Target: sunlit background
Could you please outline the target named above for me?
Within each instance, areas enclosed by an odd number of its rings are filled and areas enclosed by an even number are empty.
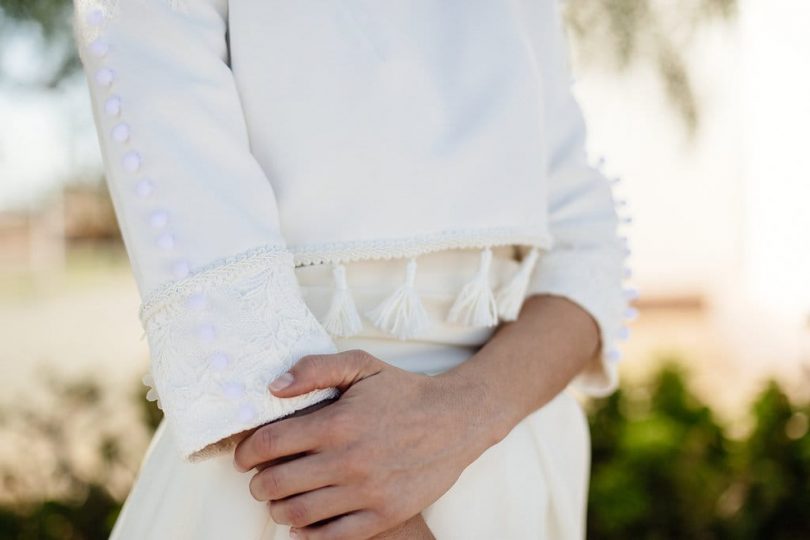
[[[577,77],[576,91],[587,118],[592,156],[616,182],[615,190],[632,222],[627,228],[640,315],[624,348],[623,390],[609,400],[589,404],[595,445],[589,529],[593,538],[810,538],[810,436],[807,432],[810,391],[810,178],[807,168],[810,115],[810,3],[803,0],[568,0],[568,20]],[[85,82],[72,47],[67,0],[0,0],[0,483],[0,538],[104,538],[128,489],[158,416],[143,400],[147,348],[137,316],[139,300],[106,191]]]

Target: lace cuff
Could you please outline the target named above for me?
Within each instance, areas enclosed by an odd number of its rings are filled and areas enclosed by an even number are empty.
[[[304,355],[335,352],[334,344],[303,301],[299,293],[291,254],[281,247],[267,246],[216,262],[184,279],[168,284],[149,296],[141,306],[140,317],[147,337],[152,358],[150,372],[154,387],[151,393],[159,402],[174,433],[174,438],[184,459],[193,462],[229,450],[237,441],[230,436],[285,416],[337,394],[335,389],[320,390],[292,398],[276,398],[266,386]]]

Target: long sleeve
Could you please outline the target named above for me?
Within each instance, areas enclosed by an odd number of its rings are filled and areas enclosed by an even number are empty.
[[[227,0],[196,0],[182,3],[168,0],[109,1],[77,0],[74,16],[76,38],[87,79],[109,189],[142,302],[139,313],[149,345],[153,386],[182,456],[192,462],[230,449],[236,435],[337,394],[332,388],[289,399],[275,398],[266,386],[305,354],[335,352],[334,343],[304,303],[295,277],[293,259],[281,234],[277,207],[272,186],[251,153],[243,112],[228,60]]]
[[[549,1],[546,5],[554,5],[554,16],[542,18],[543,67],[545,115],[545,129],[547,134],[549,225],[553,241],[552,249],[539,258],[531,279],[528,293],[548,293],[566,297],[587,310],[597,322],[600,335],[600,351],[596,358],[573,381],[574,386],[589,395],[600,396],[612,392],[617,384],[617,361],[620,356],[616,340],[627,336],[623,319],[632,313],[629,303],[633,290],[624,288],[627,248],[625,239],[619,235],[619,221],[610,181],[588,162],[586,154],[586,128],[581,110],[573,95],[567,42],[556,2]]]

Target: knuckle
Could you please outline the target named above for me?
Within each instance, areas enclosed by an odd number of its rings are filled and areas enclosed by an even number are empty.
[[[264,456],[271,456],[277,445],[277,438],[273,429],[269,426],[266,426],[257,432],[257,448],[260,454]]]
[[[370,476],[370,470],[368,460],[363,458],[360,452],[354,451],[349,451],[344,454],[342,466],[343,470],[347,476],[349,478],[355,482],[367,484]]]
[[[258,487],[257,491],[263,496],[263,500],[271,500],[281,498],[283,491],[283,482],[280,473],[272,467],[266,469],[257,475],[257,481]]]
[[[350,412],[345,410],[341,407],[336,407],[331,413],[329,417],[323,426],[323,434],[331,444],[340,444],[352,439],[355,426],[353,426],[353,417]]]
[[[312,371],[316,372],[320,371],[324,363],[326,357],[321,354],[312,354],[303,357],[298,361],[295,368],[307,372]]]
[[[288,520],[289,524],[297,527],[301,527],[310,524],[310,513],[308,507],[304,501],[297,500],[288,502],[285,506],[284,511]]]
[[[384,505],[374,510],[378,520],[378,521],[384,530],[388,530],[397,524],[403,521],[397,509],[392,505]]]
[[[372,354],[365,350],[361,349],[355,349],[351,351],[350,357],[357,365],[361,365],[377,360]]]
[[[386,490],[381,486],[375,483],[371,483],[365,487],[365,493],[369,506],[381,512],[385,512],[388,501],[388,496]]]

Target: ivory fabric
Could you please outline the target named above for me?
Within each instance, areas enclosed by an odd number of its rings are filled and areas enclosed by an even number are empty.
[[[149,399],[158,399],[173,432],[178,453],[187,461],[201,461],[231,450],[234,435],[335,395],[333,388],[287,400],[266,395],[265,387],[305,354],[336,352],[338,338],[351,337],[366,321],[401,339],[422,338],[443,328],[429,325],[412,283],[427,255],[452,250],[481,251],[479,269],[467,270],[442,321],[483,331],[517,316],[523,298],[540,292],[565,296],[585,308],[598,323],[603,351],[575,382],[589,394],[606,394],[616,387],[617,340],[627,336],[623,323],[633,291],[625,289],[627,249],[610,181],[586,160],[584,120],[573,96],[561,16],[556,0],[274,0],[75,0],[75,26],[110,191],[142,302],[139,314],[150,347]],[[378,291],[374,309],[360,313],[353,304],[353,292],[336,281],[335,311],[316,316],[304,301],[295,269],[333,264],[351,280],[357,264],[383,260],[401,261],[400,281],[392,291]],[[525,264],[514,276],[493,282],[497,295],[485,282],[493,248],[512,247]]]
[[[585,515],[590,458],[588,426],[581,407],[570,391],[565,391],[542,408],[525,418],[502,441],[490,448],[464,471],[452,488],[421,513],[438,540],[578,540],[585,537]],[[187,463],[175,450],[173,426],[163,419],[143,460],[138,477],[115,525],[110,540],[222,540],[280,540],[288,538],[289,527],[274,523],[264,504],[251,498],[248,485],[252,473],[237,473],[233,467],[231,454],[221,454],[199,463]],[[432,375],[445,371],[467,360],[489,337],[491,331],[441,323],[422,339],[402,340],[386,334],[367,324],[355,337],[335,339],[339,350],[363,349],[402,369]],[[442,252],[426,257],[420,266],[417,285],[426,295],[425,306],[430,316],[439,319],[453,300],[453,291],[461,281],[456,268],[475,269],[478,255],[468,252]],[[397,261],[361,262],[352,274],[353,284],[359,288],[358,303],[364,307],[372,305],[377,295],[396,283],[401,266]],[[313,266],[298,269],[297,273],[307,305],[316,313],[328,309],[331,284],[329,268]],[[512,273],[516,264],[505,249],[499,249],[493,260],[493,280]]]

